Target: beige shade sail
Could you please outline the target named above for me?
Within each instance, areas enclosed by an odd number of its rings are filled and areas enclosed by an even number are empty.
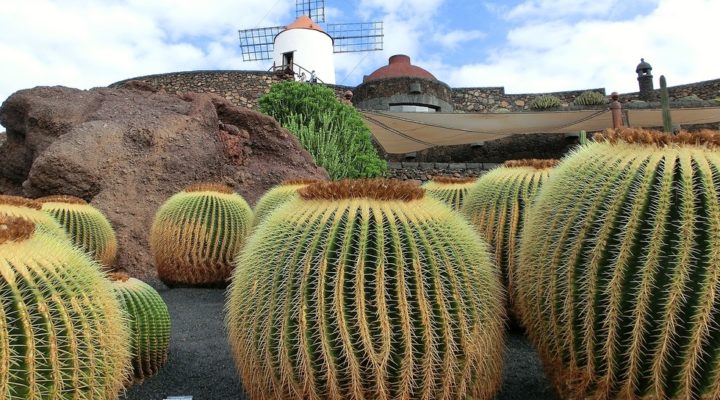
[[[489,141],[516,134],[545,133],[576,133],[582,130],[589,131],[599,131],[613,126],[610,110],[586,110],[580,111],[502,113],[428,113],[365,111],[363,115],[371,130],[373,135],[387,153],[400,154],[418,151],[436,146],[461,145]],[[672,110],[673,122],[679,124],[690,124],[714,122],[720,122],[720,107],[715,108],[681,109]],[[631,126],[662,126],[662,118],[660,110],[628,110],[627,113]]]

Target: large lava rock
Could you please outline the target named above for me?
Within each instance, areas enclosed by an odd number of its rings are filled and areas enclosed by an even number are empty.
[[[86,91],[63,87],[42,87],[16,92],[0,106],[0,121],[7,129],[7,138],[0,148],[0,192],[35,197],[53,194],[68,194],[84,198],[103,211],[116,228],[120,249],[116,268],[153,282],[157,282],[148,242],[148,235],[154,214],[162,202],[191,183],[211,181],[229,183],[252,205],[270,186],[291,178],[328,179],[325,170],[315,165],[312,158],[301,146],[294,136],[269,117],[247,109],[236,107],[217,96],[193,93],[171,95],[138,84],[130,89],[98,88]]]

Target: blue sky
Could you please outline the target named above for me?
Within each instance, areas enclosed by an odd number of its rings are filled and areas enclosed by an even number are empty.
[[[505,86],[507,93],[526,93],[604,87],[609,91],[627,92],[637,90],[634,69],[642,56],[653,65],[656,78],[665,73],[670,85],[720,78],[717,20],[720,10],[720,0],[389,0],[326,0],[327,20],[333,22],[385,21],[385,51],[366,54],[336,55],[337,83],[357,85],[365,75],[386,64],[389,56],[400,53],[411,55],[413,63],[431,71],[436,77],[454,87]],[[202,69],[267,69],[268,63],[243,63],[238,44],[237,29],[289,24],[294,18],[295,0],[0,0],[0,101],[16,90],[41,85],[63,85],[85,89],[140,75]]]

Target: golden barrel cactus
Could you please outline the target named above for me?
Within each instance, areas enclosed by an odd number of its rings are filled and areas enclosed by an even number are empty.
[[[502,166],[492,170],[480,177],[469,193],[461,211],[485,240],[489,243],[494,255],[494,261],[502,275],[503,282],[508,292],[508,310],[513,319],[517,318],[514,309],[514,293],[517,249],[518,251],[520,234],[525,221],[525,210],[549,175],[552,168],[557,165],[558,160],[547,159],[507,160]]]
[[[89,204],[84,200],[73,196],[63,195],[54,195],[35,199],[42,204],[42,210],[56,219],[65,230],[75,245],[80,247],[107,269],[111,269],[117,254],[117,241],[115,233],[109,221],[101,211]]]
[[[676,136],[640,130],[620,129],[596,135],[595,142],[577,149],[554,170],[551,178],[542,188],[529,212],[521,242],[517,279],[518,306],[531,339],[540,354],[551,381],[563,398],[584,399],[720,399],[720,233],[720,133],[708,131],[696,134],[682,133]]]
[[[135,380],[141,382],[146,378],[156,375],[167,362],[171,330],[170,316],[167,306],[157,291],[143,281],[130,277],[124,273],[113,273],[109,276],[116,294],[123,308],[128,314],[131,337],[131,353]]]
[[[484,243],[462,217],[435,199],[427,198],[419,186],[395,181],[373,180],[316,183],[298,191],[301,196],[276,211],[255,231],[239,257],[228,297],[226,322],[233,351],[245,388],[251,399],[492,399],[499,387],[502,372],[504,307],[502,287]]]
[[[477,178],[471,177],[458,177],[436,176],[422,186],[428,195],[445,203],[455,210],[461,210],[468,193],[477,181]]]
[[[190,186],[183,191],[172,196],[161,206],[155,216],[150,235],[151,252],[154,256],[159,278],[169,286],[226,286],[232,271],[234,257],[238,254],[251,227],[252,211],[245,200],[226,185],[218,184],[197,184]]]
[[[63,227],[51,216],[41,211],[42,209],[42,203],[34,200],[16,196],[4,195],[0,195],[0,213],[8,216],[21,217],[30,221],[37,225],[38,228],[43,229],[60,238],[70,240]]]
[[[318,182],[318,180],[286,180],[267,191],[258,201],[255,206],[254,211],[253,226],[259,225],[270,213],[278,208],[282,205],[296,198],[298,190],[303,188],[310,184]]]
[[[113,295],[111,284],[103,275],[94,261],[67,240],[56,236],[39,227],[28,218],[12,216],[0,210],[0,399],[116,399],[130,371],[128,344],[129,336],[124,323],[124,315],[117,300]]]

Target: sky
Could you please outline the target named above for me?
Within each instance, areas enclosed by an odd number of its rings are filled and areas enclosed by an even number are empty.
[[[389,55],[408,54],[414,64],[424,68],[452,87],[504,86],[507,93],[534,93],[604,87],[608,93],[638,91],[635,69],[642,56],[652,64],[656,88],[659,76],[664,73],[670,86],[720,78],[717,19],[720,14],[720,0],[325,0],[326,21],[330,23],[384,21],[384,51],[335,55],[337,84],[355,86],[366,75],[387,63]],[[295,18],[295,0],[0,0],[0,102],[17,90],[42,85],[61,85],[86,89],[141,75],[194,70],[266,70],[271,62],[242,62],[237,30],[290,24]]]

